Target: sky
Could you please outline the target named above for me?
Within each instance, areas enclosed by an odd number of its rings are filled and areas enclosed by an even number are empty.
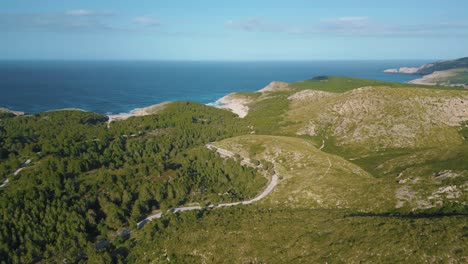
[[[345,1],[331,0],[234,0],[89,0],[0,0],[0,60],[33,60],[38,59],[55,60],[228,60],[359,60],[408,59],[448,59],[468,56],[468,1],[456,0],[397,0],[387,1],[349,0]]]

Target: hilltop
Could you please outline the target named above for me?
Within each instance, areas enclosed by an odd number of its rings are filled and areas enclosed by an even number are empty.
[[[264,134],[286,136],[290,138],[301,138],[308,141],[325,152],[339,156],[351,163],[356,164],[377,178],[385,178],[405,182],[405,178],[417,179],[415,185],[456,168],[460,183],[464,182],[463,178],[468,176],[463,159],[468,153],[468,147],[466,133],[468,117],[468,91],[461,89],[434,86],[434,87],[381,82],[340,77],[320,77],[314,79],[281,86],[280,91],[270,90],[265,92],[233,94],[232,98],[243,97],[249,103],[245,104],[250,110],[245,119],[252,124],[251,134]],[[424,202],[425,206],[414,204],[409,208],[433,207],[440,202],[436,199],[430,204]],[[440,183],[435,183],[431,192],[436,193]],[[284,159],[289,161],[289,165],[295,166],[290,159]],[[461,202],[467,196],[459,196]],[[426,182],[424,188],[428,188]],[[462,185],[462,189],[468,186]]]

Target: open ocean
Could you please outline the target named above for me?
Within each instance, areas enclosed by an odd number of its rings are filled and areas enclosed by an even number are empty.
[[[382,73],[384,69],[406,66],[418,67],[431,61],[393,61],[321,61],[299,62],[176,62],[150,61],[0,61],[0,107],[32,113],[55,109],[70,108],[78,108],[105,114],[127,113],[134,109],[151,105],[166,101],[188,100],[203,103],[213,102],[229,93],[239,91],[257,91],[273,80],[291,82],[313,78],[321,75],[346,76],[396,82],[406,82],[418,77],[413,75]]]

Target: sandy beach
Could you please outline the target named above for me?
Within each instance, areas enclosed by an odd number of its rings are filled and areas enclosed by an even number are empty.
[[[171,102],[165,102],[161,103],[142,108],[138,108],[133,110],[129,113],[124,113],[111,115],[107,115],[109,119],[108,121],[108,125],[109,127],[110,123],[114,121],[125,120],[131,117],[136,116],[142,116],[154,114],[164,109],[166,105],[170,103]]]
[[[450,77],[454,75],[451,72],[447,71],[436,71],[431,74],[426,75],[421,78],[420,78],[407,82],[413,84],[432,85],[437,85],[437,84],[445,79]]]
[[[247,98],[243,98],[238,96],[238,95],[234,93],[225,96],[220,99],[216,101],[216,103],[215,107],[229,110],[236,114],[241,118],[244,118],[248,113],[249,109],[248,104],[252,101]]]
[[[216,102],[213,106],[218,108],[225,109],[229,110],[236,114],[241,118],[247,116],[249,109],[248,105],[254,100],[247,96],[237,93],[232,93],[223,97],[216,101]],[[285,82],[273,81],[263,88],[257,91],[259,93],[265,94],[265,93],[281,91],[285,91],[289,89],[289,84]]]

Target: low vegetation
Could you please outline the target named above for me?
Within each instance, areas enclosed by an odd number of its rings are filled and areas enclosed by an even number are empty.
[[[467,259],[466,244],[468,217],[468,166],[468,91],[451,87],[431,87],[338,77],[320,77],[292,84],[275,83],[262,92],[238,94],[238,98],[247,98],[248,115],[242,119],[227,111],[188,102],[168,103],[155,114],[114,121],[107,127],[107,116],[81,111],[55,111],[23,116],[0,115],[0,183],[5,183],[0,189],[0,263],[66,262],[71,263],[147,263],[151,262],[194,263],[250,263],[401,262],[417,263],[426,262],[465,263]],[[273,173],[280,177],[276,187],[263,199],[252,204],[218,208],[209,206],[217,203],[241,201],[257,196],[265,187]],[[151,213],[164,212],[163,216],[137,229],[135,224]],[[167,209],[185,205],[200,205],[203,209],[173,214]],[[225,152],[231,155],[219,155],[216,150]]]
[[[157,221],[141,230],[138,239],[116,246],[116,250],[131,247],[126,259],[131,262],[215,263],[347,263],[369,262],[374,263],[420,263],[426,261],[454,263],[462,263],[466,261],[466,216],[414,216],[406,217],[386,215],[354,215],[350,210],[322,209],[296,209],[276,207],[274,208],[250,206],[173,215]]]
[[[466,58],[462,58],[453,60],[448,60],[436,62],[429,64],[426,65],[420,68],[417,73],[423,75],[431,74],[432,73],[436,71],[441,71],[455,69],[464,68],[468,68],[468,57],[464,57]]]

